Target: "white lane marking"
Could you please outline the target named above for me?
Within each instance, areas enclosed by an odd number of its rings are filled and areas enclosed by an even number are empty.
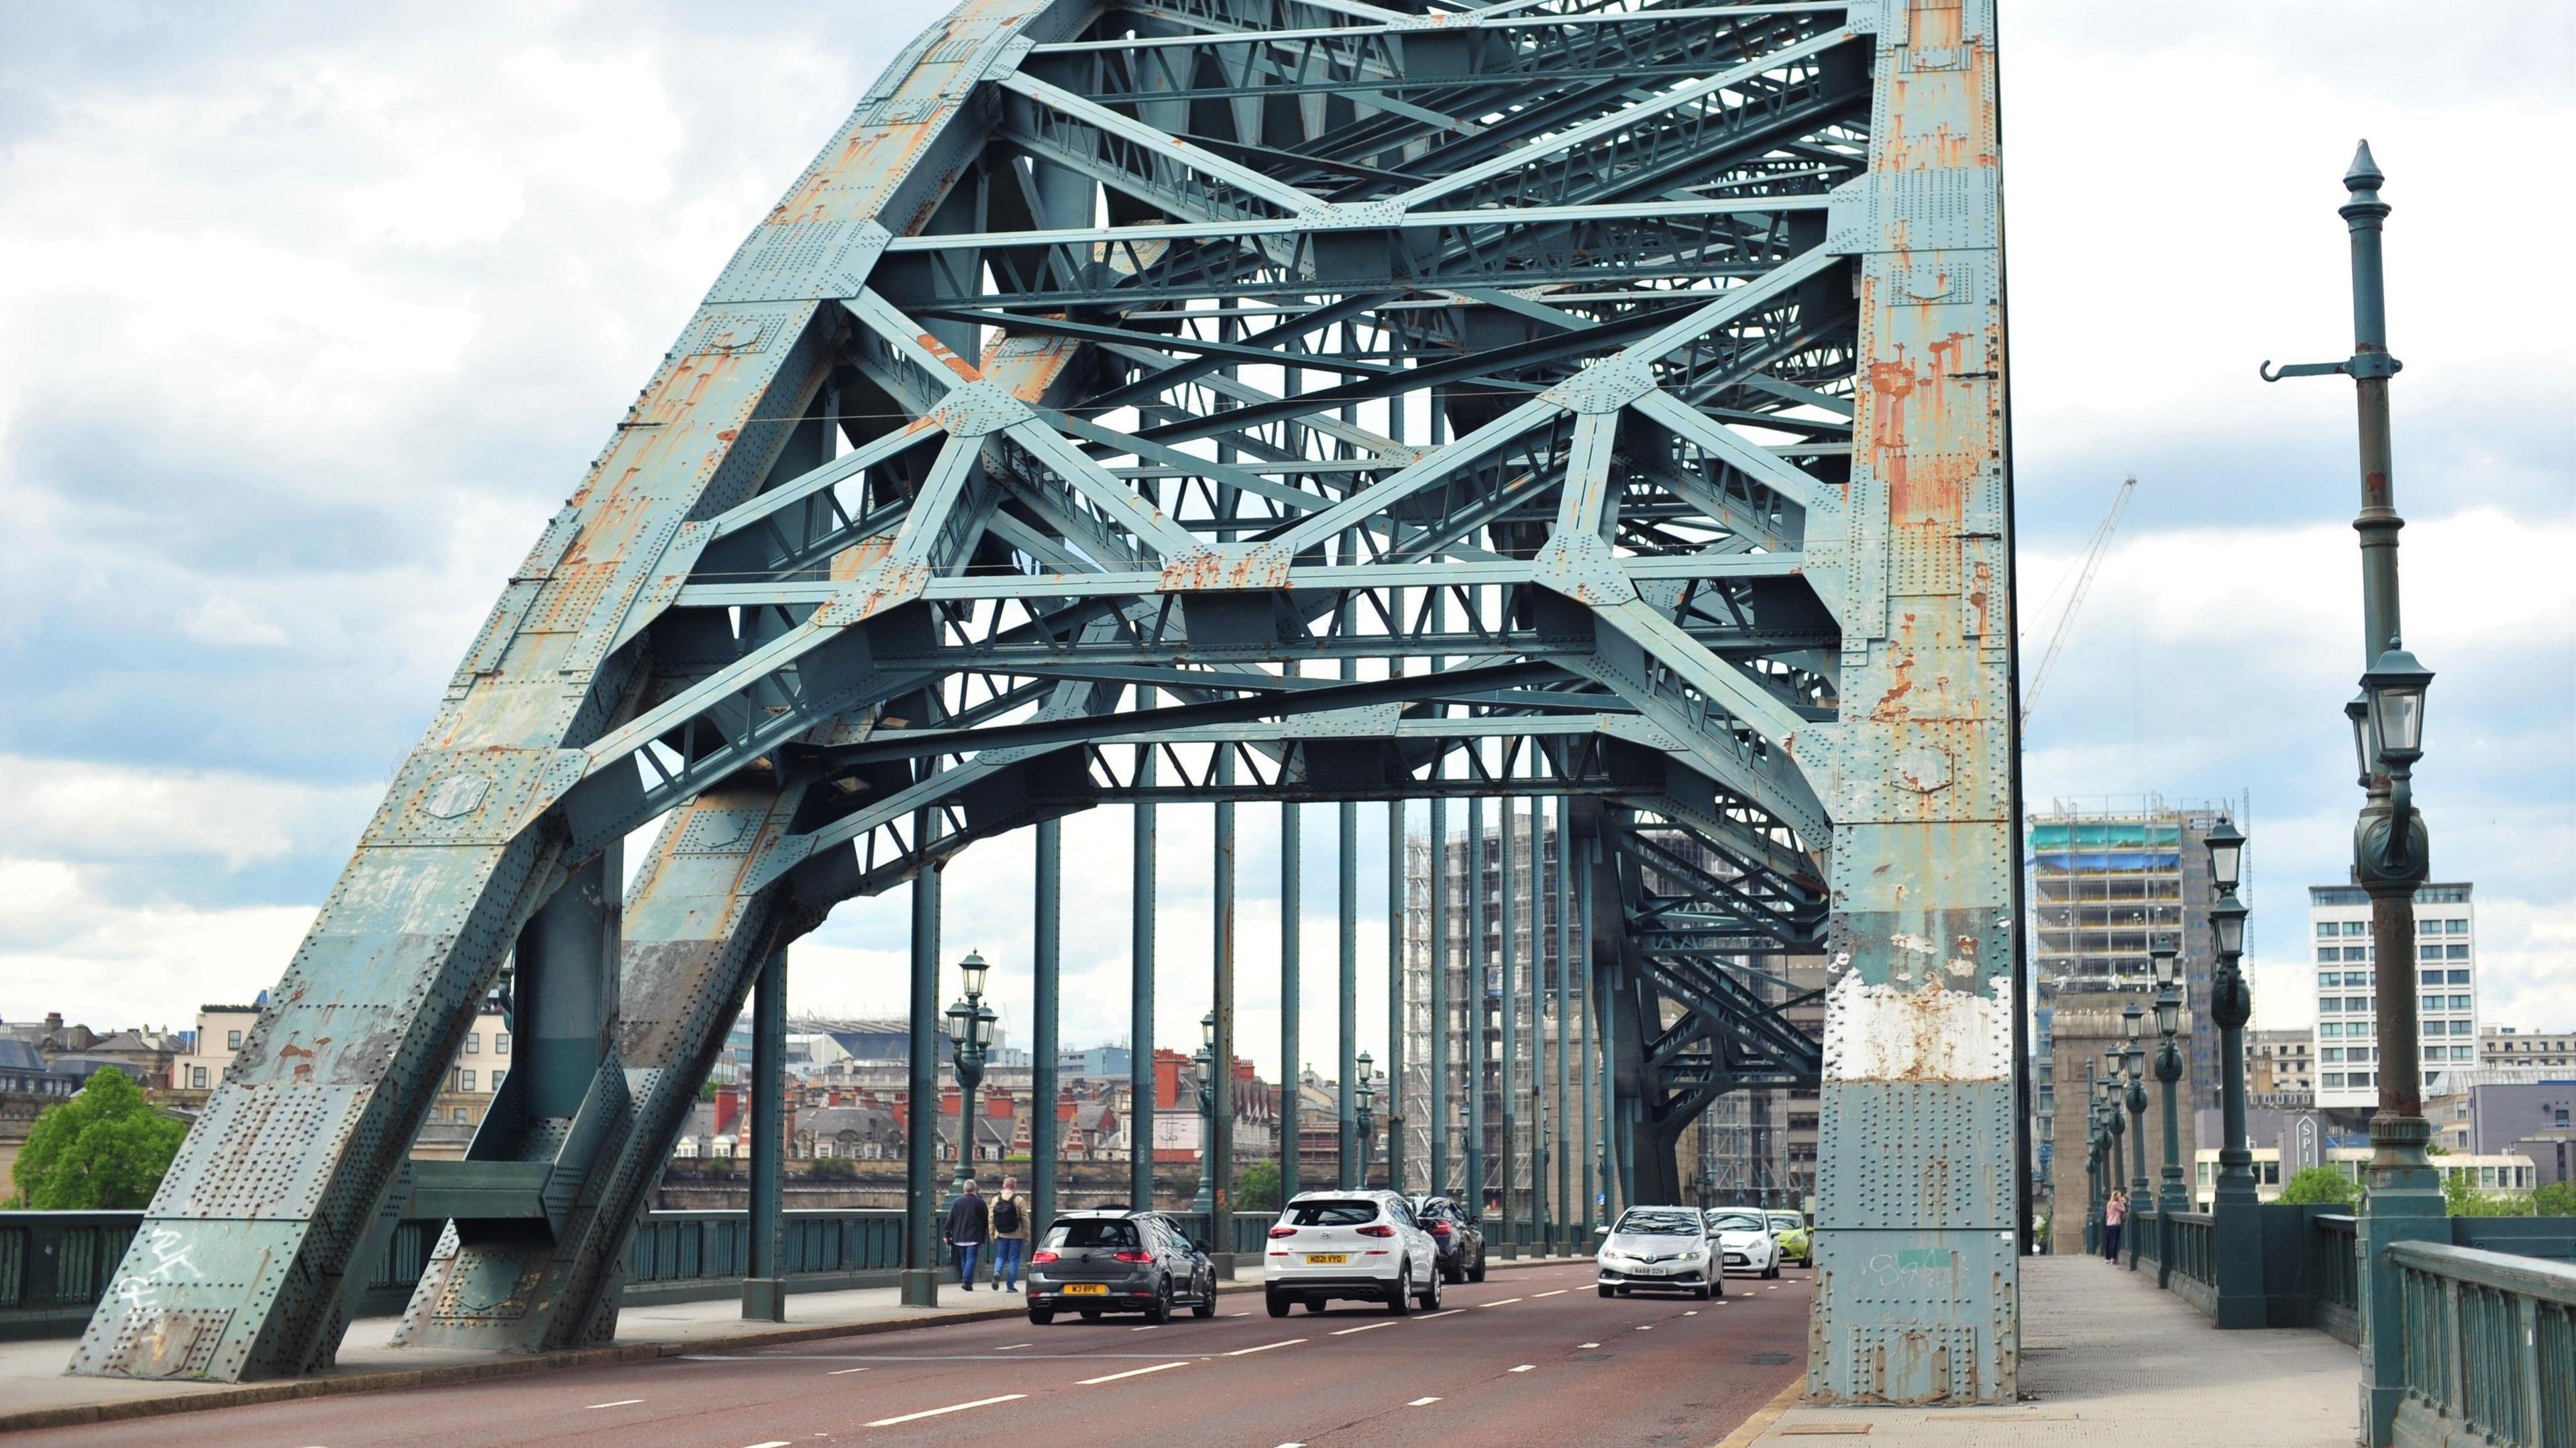
[[[1232,1313],[1226,1315],[1230,1317],[1242,1317],[1250,1315],[1248,1309]],[[1292,1448],[1302,1448],[1302,1445],[1292,1445]]]
[[[1383,1321],[1334,1331],[1331,1335],[1345,1335],[1380,1328],[1394,1324],[1390,1321]]]
[[[1096,1385],[1190,1365],[1183,1361],[1174,1361],[1078,1381],[1076,1385]]]
[[[1407,1406],[1418,1407],[1429,1405],[1443,1400],[1435,1396],[1426,1396],[1411,1401]]]
[[[1446,1309],[1442,1311],[1423,1315],[1425,1320],[1459,1314],[1466,1309]]]
[[[1697,1310],[1686,1310],[1684,1314],[1685,1316],[1698,1315]]]
[[[1019,1400],[1028,1395],[1015,1393],[987,1398],[868,1422],[862,1426],[874,1427],[892,1426],[980,1407]],[[784,1443],[771,1448],[789,1448]]]
[[[996,1352],[1023,1349],[1034,1345],[1031,1343],[1021,1343],[1006,1345],[995,1349]]]
[[[747,1445],[747,1448],[792,1448],[791,1444],[785,1440],[770,1440],[759,1444]]]
[[[1232,1351],[1222,1355],[1228,1356],[1241,1356],[1306,1342],[1308,1339],[1300,1338],[1279,1341]]]
[[[843,1375],[868,1371],[865,1366],[845,1369],[828,1371],[826,1375]]]
[[[1635,1330],[1642,1331],[1648,1331],[1653,1330],[1653,1325],[1638,1325]]]
[[[639,1399],[627,1399],[586,1405],[585,1410],[592,1410],[639,1404],[645,1400]]]
[[[1516,1297],[1478,1304],[1483,1307],[1495,1307],[1512,1304],[1524,1299]]]
[[[1774,1291],[1779,1290],[1777,1285],[1766,1286],[1765,1290]]]
[[[1508,1369],[1512,1373],[1525,1373],[1534,1370],[1535,1365],[1525,1364]]]
[[[1550,1291],[1533,1294],[1533,1300],[1565,1294],[1570,1289],[1555,1289]]]
[[[1148,1325],[1130,1328],[1131,1332],[1136,1331],[1155,1330],[1162,1324],[1146,1324]]]
[[[1602,1345],[1597,1342],[1587,1342],[1577,1345],[1582,1349],[1596,1349]]]

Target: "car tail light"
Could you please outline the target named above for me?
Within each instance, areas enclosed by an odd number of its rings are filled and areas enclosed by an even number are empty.
[[[1357,1231],[1360,1235],[1379,1238],[1389,1238],[1396,1235],[1394,1227],[1382,1224],[1360,1226]]]
[[[1033,1265],[1053,1262],[1059,1260],[1059,1254],[1052,1250],[1040,1249],[1032,1254],[1030,1260]]]
[[[1452,1227],[1446,1222],[1435,1222],[1429,1230],[1436,1236],[1446,1237],[1452,1234]]]
[[[1152,1260],[1149,1253],[1139,1250],[1121,1251],[1114,1254],[1114,1260],[1124,1263],[1145,1263]]]
[[[1267,1235],[1273,1239],[1288,1237],[1296,1235],[1297,1231],[1295,1227],[1283,1225],[1277,1225],[1270,1228]]]

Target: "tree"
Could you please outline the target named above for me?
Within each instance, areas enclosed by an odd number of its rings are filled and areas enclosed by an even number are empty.
[[[2560,1181],[2542,1185],[2532,1194],[2532,1203],[2537,1216],[2576,1216],[2576,1182]]]
[[[1281,1183],[1278,1163],[1267,1161],[1254,1161],[1245,1166],[1235,1175],[1235,1209],[1250,1212],[1276,1212],[1281,1206]]]
[[[2359,1195],[2356,1185],[2339,1171],[2329,1166],[2311,1166],[2298,1171],[2287,1182],[2277,1200],[2284,1204],[2322,1204],[2350,1206],[2357,1202]]]
[[[128,1210],[146,1207],[187,1133],[186,1123],[160,1114],[131,1079],[116,1069],[95,1072],[75,1097],[40,1114],[12,1168],[18,1207],[38,1210]]]

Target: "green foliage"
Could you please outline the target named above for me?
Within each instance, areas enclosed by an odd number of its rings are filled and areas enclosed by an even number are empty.
[[[2358,1186],[2336,1169],[2326,1166],[2312,1166],[2300,1170],[2289,1179],[2277,1200],[2285,1204],[2326,1204],[2352,1206],[2359,1200]]]
[[[2532,1195],[2532,1203],[2536,1216],[2576,1216],[2576,1182],[2554,1182],[2540,1186]]]
[[[125,1210],[146,1207],[187,1132],[186,1123],[161,1115],[131,1079],[114,1068],[95,1073],[75,1097],[40,1114],[12,1168],[18,1206],[39,1210]]]
[[[814,1178],[848,1179],[857,1177],[857,1164],[849,1159],[837,1157],[826,1157],[812,1160],[808,1165],[807,1173]]]
[[[716,1100],[717,1086],[711,1079],[702,1083],[699,1089],[698,1100],[701,1104],[710,1104]]]
[[[2534,1200],[2531,1194],[2483,1191],[2474,1186],[2474,1169],[2453,1169],[2442,1172],[2447,1214],[2453,1216],[2484,1217],[2522,1216],[2534,1214]]]
[[[1270,1161],[1255,1161],[1244,1166],[1237,1172],[1234,1185],[1235,1210],[1247,1212],[1276,1212],[1281,1206],[1281,1182],[1278,1164]]]

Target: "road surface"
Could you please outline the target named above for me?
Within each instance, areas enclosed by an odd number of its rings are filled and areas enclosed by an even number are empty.
[[[1272,1320],[1254,1291],[1221,1295],[1217,1318],[1139,1329],[1136,1318],[1064,1319],[1040,1329],[1019,1318],[395,1392],[329,1397],[12,1435],[7,1448],[187,1441],[245,1448],[636,1448],[802,1448],[809,1444],[1203,1445],[1207,1448],[1395,1448],[1399,1445],[1673,1445],[1709,1448],[1803,1373],[1810,1274],[1790,1268],[1777,1283],[1734,1278],[1720,1303],[1668,1298],[1599,1299],[1585,1264],[1494,1271],[1485,1283],[1449,1287],[1443,1313],[1397,1316],[1356,1303]]]

